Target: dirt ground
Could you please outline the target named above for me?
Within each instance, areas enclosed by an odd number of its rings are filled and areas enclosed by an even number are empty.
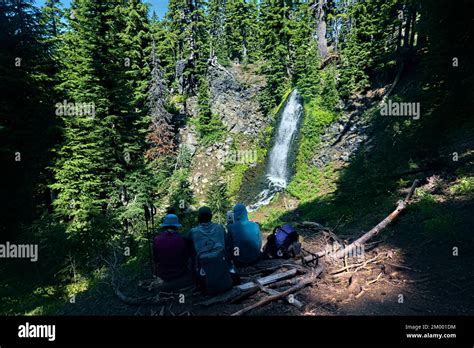
[[[307,315],[315,316],[366,315],[474,315],[474,273],[471,269],[474,258],[461,239],[458,256],[453,256],[452,241],[424,238],[417,233],[408,217],[397,223],[396,229],[387,232],[388,236],[383,239],[378,237],[368,243],[363,257],[351,258],[334,264],[320,259],[326,268],[317,281],[297,293],[294,297],[305,305],[300,310],[282,300],[273,302],[251,311],[246,315],[292,315],[296,316]],[[151,304],[129,305],[119,300],[106,280],[96,291],[80,295],[74,304],[69,304],[58,313],[68,315],[122,315],[165,316],[194,315],[229,315],[267,296],[261,291],[237,303],[205,306],[195,304],[205,299],[194,289],[186,289],[184,300],[177,294],[159,294],[162,300],[168,298],[163,304]],[[314,253],[334,244],[335,239],[348,243],[358,235],[339,237],[333,234],[300,227],[303,248]],[[122,275],[121,291],[132,297],[157,296],[157,291],[148,291],[138,285],[144,275]],[[469,201],[460,207],[462,213],[470,214],[474,204]],[[276,290],[284,291],[285,287]]]

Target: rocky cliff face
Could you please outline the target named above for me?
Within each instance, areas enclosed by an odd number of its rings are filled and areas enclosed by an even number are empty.
[[[208,76],[210,84],[212,103],[212,111],[221,116],[222,121],[230,133],[242,133],[250,135],[258,135],[269,121],[260,110],[258,102],[258,94],[264,86],[264,80],[254,81],[247,87],[242,80],[244,72],[238,66],[234,66],[227,70],[212,67],[209,71]]]
[[[265,80],[261,77],[249,71],[245,71],[240,65],[233,65],[227,69],[221,66],[209,66],[208,77],[210,86],[211,104],[211,111],[219,116],[230,133],[241,133],[254,136],[259,134],[271,120],[262,113],[258,101],[258,96],[260,92],[265,85]],[[186,104],[187,113],[194,117],[197,117],[197,97],[192,97],[187,99]]]
[[[364,120],[362,116],[365,111],[381,98],[385,91],[382,87],[382,89],[372,90],[368,91],[365,95],[356,95],[350,98],[345,108],[343,115],[325,129],[324,133],[321,137],[321,143],[316,155],[312,160],[313,165],[321,168],[333,161],[350,162],[351,158],[356,154],[360,147],[364,144],[370,148],[372,140],[370,132],[370,127],[367,120]]]
[[[224,67],[217,65],[209,67],[208,78],[210,88],[211,106],[212,112],[218,115],[229,133],[222,142],[213,144],[205,148],[199,146],[197,132],[193,126],[189,124],[180,129],[179,139],[181,144],[187,147],[193,155],[190,183],[198,204],[204,204],[205,195],[210,183],[209,179],[214,172],[223,170],[225,161],[236,151],[231,148],[242,150],[254,150],[248,140],[250,138],[256,138],[272,120],[261,112],[257,96],[265,85],[265,79],[254,73],[255,69],[251,67],[245,67],[235,64],[230,67]],[[190,117],[198,117],[198,108],[197,97],[190,97],[186,99],[183,112]],[[234,139],[237,134],[247,135],[247,140],[239,138],[238,142]]]

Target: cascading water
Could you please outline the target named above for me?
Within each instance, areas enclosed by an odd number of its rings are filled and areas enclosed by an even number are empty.
[[[250,211],[255,210],[264,205],[268,205],[277,192],[281,191],[286,188],[289,178],[289,159],[292,145],[296,137],[300,118],[303,113],[303,109],[298,92],[296,88],[291,94],[282,113],[277,133],[273,147],[270,153],[265,175],[266,177],[267,187],[259,193],[255,199],[255,203],[249,206]]]

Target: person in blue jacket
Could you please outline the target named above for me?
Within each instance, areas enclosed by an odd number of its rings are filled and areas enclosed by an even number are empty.
[[[236,266],[247,266],[256,263],[260,258],[262,243],[262,238],[259,226],[256,222],[249,221],[247,209],[243,204],[239,203],[234,206],[233,211],[233,223],[227,225],[228,233],[228,242],[229,254]]]

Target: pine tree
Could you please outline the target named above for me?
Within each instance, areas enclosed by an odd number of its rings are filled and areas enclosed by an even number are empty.
[[[254,29],[256,24],[250,7],[245,0],[228,0],[226,8],[226,18],[225,25],[227,49],[228,49],[228,57],[232,60],[236,59],[244,63],[248,61],[250,41],[250,38],[256,34],[252,29]]]
[[[209,89],[209,83],[207,78],[202,78],[199,86],[198,95],[198,113],[197,128],[200,134],[201,139],[204,144],[214,143],[222,139],[223,133],[223,126],[220,120],[218,115],[212,113],[211,108],[211,103]]]
[[[53,64],[51,43],[47,41],[48,33],[41,20],[41,13],[28,1],[5,0],[0,2],[0,40],[2,47],[0,58],[0,69],[1,73],[0,94],[2,98],[0,105],[0,157],[2,168],[0,215],[1,224],[0,233],[6,238],[18,238],[21,224],[26,225],[38,215],[49,202],[49,194],[46,185],[50,178],[45,168],[51,159],[50,149],[57,137],[55,130],[57,125],[54,109],[55,96],[52,90],[51,68]]]
[[[175,66],[178,59],[178,54],[177,50],[176,39],[171,30],[169,20],[165,19],[159,22],[157,19],[151,19],[151,34],[155,49],[156,60],[158,60],[163,71],[165,82],[167,86],[176,88],[176,83],[175,79],[176,71]]]
[[[180,92],[184,94],[195,95],[199,84],[199,77],[206,73],[207,61],[209,57],[208,32],[207,30],[208,26],[206,14],[206,2],[203,0],[171,0],[169,3],[167,18],[170,23],[169,32],[175,39],[175,48],[177,60],[177,72],[178,84]]]
[[[108,235],[116,233],[120,220],[112,208],[125,207],[130,197],[137,193],[130,187],[137,178],[144,175],[143,153],[145,144],[144,133],[146,129],[146,82],[148,74],[147,59],[147,27],[146,18],[147,8],[139,1],[131,1],[126,4],[100,3],[89,0],[73,1],[70,13],[70,29],[64,36],[65,45],[61,47],[62,65],[60,89],[64,91],[68,103],[83,103],[92,106],[92,114],[62,112],[61,117],[64,124],[64,140],[57,152],[57,161],[53,167],[56,182],[51,187],[59,193],[55,203],[57,215],[69,223],[68,232],[72,239],[83,245],[96,244],[107,239]]]
[[[397,44],[392,31],[386,28],[392,28],[397,22],[398,13],[397,9],[399,0],[384,1],[378,0],[370,0],[362,2],[355,2],[349,8],[349,12],[351,19],[350,31],[347,35],[347,39],[343,46],[342,52],[343,56],[343,66],[341,70],[341,88],[343,95],[347,96],[357,89],[363,88],[367,86],[371,77],[376,74],[380,75],[381,71],[391,59],[396,58],[393,54],[395,53]]]
[[[261,103],[264,109],[268,111],[280,102],[283,95],[289,85],[291,72],[290,67],[290,14],[292,7],[292,2],[289,0],[262,0],[260,7],[261,7],[260,33],[262,37],[262,57],[266,62],[264,66],[263,71],[267,77],[267,85],[264,93],[261,99]]]
[[[174,128],[172,124],[172,115],[167,109],[168,90],[164,78],[164,74],[158,62],[156,53],[153,47],[152,56],[152,67],[153,67],[149,93],[149,107],[152,119],[152,124],[150,128],[150,132],[147,136],[147,139],[151,146],[147,151],[146,155],[148,159],[153,160],[160,156],[173,154],[175,150],[175,139]]]
[[[49,38],[57,42],[59,34],[63,32],[65,26],[62,20],[64,13],[60,0],[46,0],[44,5],[41,9],[41,15],[40,24],[44,29],[48,38]]]
[[[208,9],[209,35],[209,48],[211,57],[217,57],[218,61],[225,63],[228,62],[226,37],[225,33],[226,13],[227,0],[209,0]]]
[[[219,172],[215,172],[210,179],[210,185],[207,192],[206,199],[206,203],[211,209],[213,213],[213,221],[217,223],[226,224],[226,215],[227,211],[231,209],[231,205],[229,199],[227,191],[227,184],[222,178]]]
[[[319,68],[320,60],[317,46],[317,42],[314,36],[315,28],[315,24],[312,15],[312,10],[308,2],[304,2],[298,6],[294,13],[292,18],[290,44],[291,60],[292,64],[291,67],[293,82],[298,86],[300,94],[307,98],[315,98],[319,93]]]

